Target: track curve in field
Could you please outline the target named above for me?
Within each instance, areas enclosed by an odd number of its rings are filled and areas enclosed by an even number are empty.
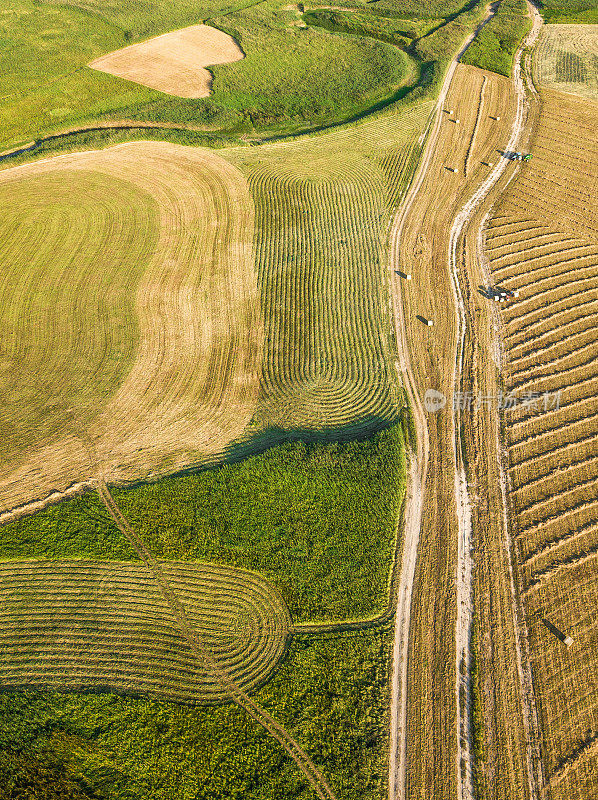
[[[110,691],[144,695],[193,704],[216,702],[228,698],[227,692],[195,657],[146,565],[121,562],[59,561],[0,562],[0,638],[3,656],[0,666],[1,685],[15,689],[31,687],[76,691]],[[209,653],[243,691],[250,691],[266,680],[284,653],[292,624],[287,607],[278,592],[259,575],[243,570],[197,562],[161,562],[161,568],[184,606],[190,620]]]
[[[82,441],[89,438],[109,480],[130,480],[168,472],[219,457],[231,441],[243,434],[257,403],[262,330],[257,282],[253,262],[253,204],[245,178],[236,168],[212,152],[159,142],[138,142],[101,151],[73,154],[6,170],[0,174],[0,199],[7,199],[10,214],[3,216],[0,262],[9,279],[1,291],[0,390],[10,387],[9,402],[0,412],[0,511],[64,488],[96,472]]]

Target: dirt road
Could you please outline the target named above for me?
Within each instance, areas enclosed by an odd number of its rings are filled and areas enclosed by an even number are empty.
[[[460,800],[474,800],[472,731],[471,733],[471,643],[473,619],[473,547],[471,502],[463,457],[461,406],[453,403],[455,490],[457,516],[459,529],[457,567],[456,684],[458,723],[458,753],[457,762],[459,773],[458,787]],[[470,223],[475,212],[507,169],[508,159],[502,158],[457,215],[450,232],[449,261],[458,326],[458,344],[453,381],[455,392],[463,393],[463,358],[465,342],[466,310],[460,286],[458,246],[464,231]],[[515,57],[513,78],[517,101],[517,109],[506,151],[518,151],[524,134],[527,106],[526,90],[521,73],[521,57],[524,48],[532,45],[538,36],[542,23],[542,18],[536,9],[530,6],[533,16],[533,27]],[[521,685],[526,686],[524,674],[526,668],[522,659],[521,642],[517,640],[516,656]],[[533,759],[528,753],[528,779],[530,796],[536,799],[538,791],[531,766]],[[524,715],[526,727],[531,725],[532,710],[529,702],[524,702]],[[464,694],[465,702],[459,703],[459,693]],[[496,446],[498,454],[501,446],[498,440]]]
[[[418,435],[417,453],[410,464],[405,512],[404,538],[395,623],[391,680],[390,739],[389,770],[389,800],[393,800],[405,797],[407,689],[407,672],[412,593],[422,516],[422,504],[429,457],[429,438],[424,409],[418,393],[411,365],[400,293],[394,292],[394,298],[399,372],[408,397]],[[426,147],[416,176],[393,224],[390,236],[391,270],[396,271],[401,238],[405,224],[414,202],[420,191],[434,154],[442,121],[442,112],[458,61],[481,29],[496,13],[497,3],[488,7],[486,18],[468,38],[449,66],[432,117]]]
[[[462,141],[439,156],[438,137],[446,122],[460,122],[443,114],[457,65],[457,58],[451,63],[442,88],[418,174],[393,225],[390,238],[392,278],[400,266],[425,261],[426,239],[423,220],[431,173],[439,169],[455,173],[459,171],[442,163],[451,153],[457,156],[462,146],[466,166],[472,157],[472,177],[465,186],[442,171],[438,184],[447,184],[445,195],[453,190],[461,205],[453,205],[448,242],[449,279],[446,287],[452,298],[452,309],[443,322],[444,347],[438,344],[438,355],[434,357],[430,340],[410,321],[406,324],[405,314],[417,307],[415,299],[404,296],[400,281],[394,280],[394,299],[400,372],[408,396],[418,434],[418,451],[410,466],[402,561],[393,648],[389,774],[389,800],[406,797],[425,783],[428,792],[447,776],[438,797],[473,798],[473,783],[469,705],[471,660],[469,651],[472,617],[471,505],[461,448],[459,408],[450,415],[450,423],[434,421],[432,442],[420,390],[429,385],[435,373],[446,397],[451,399],[460,388],[463,363],[465,311],[457,273],[457,247],[471,218],[511,163],[503,158],[483,176],[480,170],[480,152],[491,153],[509,137],[506,149],[515,149],[523,132],[525,95],[518,59],[515,74],[516,100],[505,119],[514,119],[511,127],[496,126],[496,133],[482,130],[479,143],[476,139],[482,111],[486,130],[489,106],[497,103],[496,75],[490,79],[489,97],[484,99],[485,76],[472,120],[461,128],[473,130],[467,147]],[[410,685],[409,674],[417,669],[414,656],[413,600],[422,532],[432,538],[435,523],[438,527],[433,548],[424,543],[427,558],[444,557],[447,566],[437,568],[437,578],[420,581],[419,593],[447,591],[443,601],[434,600],[442,614],[429,613],[431,635],[455,624],[456,698],[440,710],[437,701],[422,698],[422,706],[429,705],[428,716],[443,728],[429,734],[438,741],[422,746],[419,742],[408,760],[407,744],[410,726],[421,734],[424,711],[418,708],[416,723],[408,715],[409,696],[418,703],[418,692]],[[419,678],[419,696],[429,694],[433,686],[446,685],[446,678],[431,676],[432,663],[427,677]],[[449,651],[446,641],[427,645],[427,659],[440,658],[437,673],[445,668],[440,653]],[[413,764],[417,779],[408,780],[409,761],[441,758],[443,766]],[[456,782],[450,746],[439,739],[449,739],[451,728],[457,733]],[[457,575],[454,600],[442,581],[450,575],[452,558]],[[420,637],[426,636],[425,612],[415,605]],[[412,294],[422,306],[430,293],[428,284]],[[414,371],[409,341],[419,340],[417,356],[418,368]],[[529,40],[535,39],[541,23],[536,20]],[[448,448],[452,451],[447,461],[442,450]],[[451,467],[452,480],[446,473],[445,467]],[[452,536],[456,552],[453,558],[451,540]],[[435,223],[440,236],[442,224]],[[418,641],[415,647],[426,650]],[[422,356],[422,348],[431,351]],[[431,448],[435,458],[430,462]]]

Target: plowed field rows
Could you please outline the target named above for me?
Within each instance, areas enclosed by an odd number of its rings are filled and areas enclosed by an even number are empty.
[[[420,139],[431,105],[423,104],[408,112],[394,113],[336,132],[297,142],[261,146],[258,157],[243,150],[226,154],[246,172],[256,207],[256,256],[266,334],[257,425],[278,429],[365,429],[396,417],[398,403],[390,318],[382,247],[391,212],[403,194],[421,146]]]
[[[495,213],[488,229],[486,244],[495,284],[520,291],[519,297],[510,301],[502,311],[506,351],[505,390],[525,399],[506,413],[511,507],[520,563],[520,574],[527,615],[535,690],[543,727],[542,755],[549,797],[558,800],[585,800],[598,792],[597,753],[590,740],[598,728],[598,359],[598,211],[595,200],[598,183],[598,104],[546,90],[540,120],[532,147],[535,158],[524,168]],[[574,641],[569,648],[543,623],[545,619]]]
[[[534,58],[535,70],[535,79],[540,85],[598,100],[598,25],[551,24],[544,26]]]
[[[62,561],[0,562],[0,637],[1,643],[0,680],[4,688],[20,689],[28,687],[68,690],[99,690],[141,694],[190,703],[214,702],[228,696],[198,662],[149,570],[144,565],[113,562]],[[259,576],[243,570],[191,562],[165,562],[160,565],[207,650],[236,684],[248,692],[266,679],[284,652],[291,623],[287,608],[276,590]]]
[[[254,412],[257,399],[261,337],[259,299],[252,252],[253,204],[243,174],[213,153],[164,143],[146,142],[53,159],[0,172],[0,261],[5,279],[0,290],[0,387],[4,398],[0,412],[0,510],[31,500],[94,474],[98,464],[92,464],[81,437],[91,439],[107,479],[143,477],[219,456],[232,440],[242,435]]]

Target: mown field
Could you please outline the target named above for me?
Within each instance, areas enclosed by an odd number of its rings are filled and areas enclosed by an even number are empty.
[[[336,132],[304,140],[261,146],[258,151],[240,149],[221,151],[246,174],[256,207],[256,262],[262,300],[265,346],[259,406],[255,422],[256,435],[267,439],[281,432],[321,431],[344,436],[374,428],[393,420],[402,401],[397,391],[383,246],[384,238],[392,209],[401,198],[421,148],[420,138],[430,111],[430,104],[421,104],[405,112],[400,109]]]
[[[535,693],[542,729],[541,745],[546,794],[552,800],[592,797],[598,792],[596,732],[598,717],[596,686],[598,679],[596,624],[598,534],[597,530],[598,449],[596,345],[596,315],[598,299],[598,215],[591,199],[598,179],[598,104],[544,89],[539,123],[532,144],[533,158],[498,205],[487,231],[487,246],[494,282],[521,292],[503,311],[506,359],[503,389],[522,398],[505,416],[505,432],[508,449],[511,513],[529,636]],[[574,640],[569,648],[562,642],[566,635]]]
[[[170,472],[299,436],[345,438],[376,430],[396,420],[402,403],[397,383],[383,252],[386,226],[414,168],[431,105],[424,103],[316,137],[255,148],[236,148],[215,152],[147,142],[5,170],[0,175],[0,190],[6,193],[2,259],[7,275],[2,298],[5,402],[0,419],[3,457],[1,484],[4,510],[92,476],[100,464],[109,480],[125,480]],[[94,220],[94,236],[86,236],[88,220]]]
[[[411,362],[418,394],[423,398],[429,388],[442,392],[447,398],[447,407],[438,413],[426,413],[430,451],[412,601],[407,707],[407,797],[456,798],[469,768],[466,742],[461,744],[464,763],[457,761],[463,727],[459,730],[458,703],[463,713],[463,694],[455,689],[464,667],[456,652],[457,595],[455,584],[459,530],[454,503],[455,484],[453,415],[449,409],[458,388],[453,384],[457,347],[457,317],[447,254],[452,221],[473,192],[490,173],[511,126],[515,104],[511,82],[501,76],[466,65],[458,65],[443,109],[436,147],[420,189],[408,214],[391,264],[413,278],[408,283],[399,274],[393,277],[397,301],[402,303]],[[492,716],[490,731],[497,731],[502,743],[489,749],[491,762],[489,771],[496,798],[521,797],[516,788],[523,768],[520,753],[519,725],[513,718],[513,704],[518,699],[510,684],[511,676],[502,676],[499,697],[490,681],[483,683],[484,698],[491,696]],[[504,597],[492,594],[492,629],[483,629],[483,642],[488,642],[494,659],[503,658],[502,648],[495,641],[505,615]],[[486,570],[486,549],[475,553],[476,570]],[[475,350],[485,353],[488,345],[476,330]],[[461,274],[469,272],[469,266],[458,262]],[[513,662],[513,651],[507,654],[509,667]],[[422,320],[433,320],[430,328]]]
[[[598,100],[598,25],[551,24],[543,27],[533,61],[535,81],[541,85],[553,89],[582,96],[594,100]]]
[[[235,705],[202,708],[108,694],[64,694],[26,691],[0,694],[0,783],[5,797],[37,797],[47,800],[215,800],[313,799],[314,795],[282,749]],[[281,720],[327,775],[339,797],[349,800],[383,800],[385,795],[387,736],[389,628],[372,631],[312,636],[294,640],[287,655],[272,679],[254,695],[259,703]]]
[[[226,689],[196,660],[146,565],[117,562],[86,561],[78,559],[74,561],[0,561],[1,645],[0,681],[3,689],[45,688],[73,692],[80,691],[115,692],[194,704],[215,703],[228,699]],[[254,573],[206,563],[169,561],[162,566],[169,584],[184,603],[190,621],[206,649],[237,685],[247,692],[266,681],[287,648],[291,622],[285,603],[271,585]]]
[[[117,150],[82,154],[0,173],[3,206],[1,258],[5,277],[1,297],[3,371],[1,379],[5,398],[0,415],[1,449],[0,494],[3,511],[105,470],[106,476],[129,478],[168,471],[219,456],[231,440],[241,435],[256,410],[261,333],[258,289],[252,260],[253,205],[246,181],[238,170],[211,152],[181,148],[167,144],[138,143]]]

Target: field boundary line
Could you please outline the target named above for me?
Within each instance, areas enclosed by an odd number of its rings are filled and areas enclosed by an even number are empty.
[[[470,157],[472,152],[480,122],[484,100],[485,88],[488,76],[484,75],[482,81],[476,119],[465,159],[464,168],[464,176],[467,177]]]
[[[248,715],[262,726],[284,749],[307,779],[320,800],[336,800],[335,795],[324,777],[302,748],[278,722],[233,682],[226,672],[206,649],[200,638],[194,630],[183,605],[170,586],[161,565],[150,552],[140,536],[134,531],[112,496],[102,474],[97,481],[97,491],[111,518],[152,574],[181,631],[188,642],[192,652],[205,667],[207,671],[228,693],[232,700],[245,710]]]

